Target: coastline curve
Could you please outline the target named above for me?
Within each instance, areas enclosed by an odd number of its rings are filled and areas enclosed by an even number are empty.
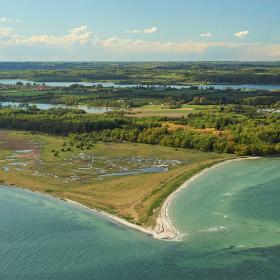
[[[180,237],[181,233],[176,229],[171,220],[169,214],[169,209],[170,204],[177,194],[190,185],[191,181],[192,182],[202,175],[206,173],[210,170],[233,161],[236,161],[252,159],[258,159],[261,157],[242,157],[244,158],[239,158],[227,160],[213,165],[213,166],[204,169],[191,177],[166,198],[163,204],[160,209],[158,216],[156,220],[156,225],[154,229],[146,228],[133,223],[127,221],[122,218],[116,216],[101,210],[91,208],[78,202],[65,198],[43,193],[38,191],[34,191],[14,185],[2,184],[4,186],[10,187],[32,192],[41,195],[65,201],[73,205],[74,206],[92,211],[97,214],[99,214],[115,222],[146,234],[154,238],[159,240],[172,241],[181,241]]]
[[[191,184],[195,180],[209,171],[223,165],[236,161],[258,159],[262,157],[243,157],[241,158],[231,159],[216,164],[210,167],[204,169],[199,172],[191,177],[172,193],[167,197],[162,206],[159,214],[154,232],[155,232],[153,236],[158,239],[167,240],[180,241],[180,237],[181,233],[176,229],[171,220],[169,214],[170,205],[172,201],[178,194],[180,192]]]

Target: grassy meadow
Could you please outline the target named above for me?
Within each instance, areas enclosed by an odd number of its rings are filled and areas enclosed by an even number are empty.
[[[67,137],[57,137],[13,131],[0,131],[0,179],[2,183],[19,186],[44,193],[50,194],[58,197],[71,199],[93,208],[103,210],[132,222],[145,226],[153,226],[157,212],[166,197],[191,176],[200,170],[213,164],[231,157],[230,155],[211,153],[206,153],[194,150],[172,148],[155,145],[124,143],[96,143],[84,149]]]

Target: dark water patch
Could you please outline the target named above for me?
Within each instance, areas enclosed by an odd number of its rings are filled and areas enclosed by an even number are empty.
[[[273,221],[278,222],[280,221],[280,178],[276,178],[267,182],[264,184],[258,184],[251,187],[246,188],[239,192],[233,199],[231,209],[234,213],[238,214],[243,217],[246,217],[254,219],[260,219],[269,220]]]

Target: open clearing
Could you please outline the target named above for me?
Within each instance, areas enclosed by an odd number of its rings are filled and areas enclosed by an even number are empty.
[[[185,116],[194,109],[188,106],[185,106],[181,108],[176,108],[172,109],[164,107],[164,105],[146,105],[139,108],[136,108],[130,111],[133,117],[140,117],[138,118],[147,117],[157,116],[168,117],[180,117]]]
[[[189,113],[193,113],[197,111],[207,111],[211,110],[212,111],[217,109],[217,106],[211,105],[199,105],[183,104],[181,107],[177,108],[167,108],[169,107],[163,104],[151,104],[149,105],[145,105],[141,107],[137,108],[131,109],[127,115],[127,116],[131,116],[140,118],[147,117],[152,117],[156,116],[161,117],[173,117],[175,118],[187,116]]]

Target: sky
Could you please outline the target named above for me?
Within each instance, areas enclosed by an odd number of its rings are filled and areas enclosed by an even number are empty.
[[[0,61],[198,61],[216,60],[221,61],[280,61],[280,0],[0,0]]]

